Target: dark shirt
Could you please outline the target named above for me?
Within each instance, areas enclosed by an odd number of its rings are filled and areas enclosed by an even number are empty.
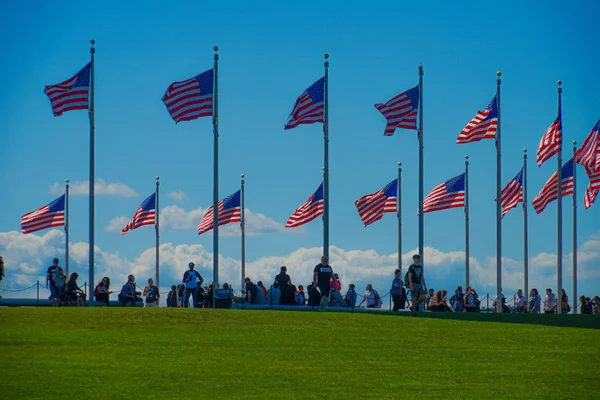
[[[308,305],[313,306],[320,306],[321,296],[319,292],[316,288],[311,288],[311,291],[308,292]]]
[[[250,295],[250,299],[249,303],[252,304],[256,304],[257,296],[257,292],[258,288],[257,285],[251,282],[247,282],[246,285],[246,299],[248,302],[248,295]]]
[[[315,266],[314,271],[317,275],[317,285],[321,287],[325,286],[329,286],[330,281],[333,275],[333,271],[331,267],[332,266],[327,265],[319,264]]]
[[[279,285],[280,290],[282,290],[287,287],[289,286],[290,278],[285,272],[280,272],[277,276],[276,274],[275,280]]]
[[[3,278],[4,270],[4,262],[2,261],[0,261],[0,280],[4,279]]]
[[[145,288],[147,289],[146,296],[146,303],[152,303],[157,301],[159,297],[159,293],[158,288],[154,285]]]
[[[409,270],[411,278],[411,282],[415,284],[420,284],[422,283],[423,275],[423,266],[419,265],[419,266],[412,264],[409,268]]]
[[[75,280],[69,280],[67,283],[67,292],[70,294],[82,293],[83,292],[81,288],[79,288]]]
[[[284,289],[281,292],[280,304],[285,305],[296,305],[297,303],[296,302],[294,290],[289,286]]]

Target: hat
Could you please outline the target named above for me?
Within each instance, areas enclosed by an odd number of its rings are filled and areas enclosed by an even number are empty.
[[[194,262],[190,262],[188,265],[188,267],[192,267],[195,266]]]
[[[59,262],[59,259],[58,258],[54,258],[53,261],[54,262]]]

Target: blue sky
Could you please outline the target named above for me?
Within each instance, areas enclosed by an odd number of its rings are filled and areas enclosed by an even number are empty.
[[[591,0],[568,4],[559,1],[486,3],[402,2],[304,2],[295,6],[284,2],[178,2],[170,5],[157,1],[146,1],[143,6],[107,1],[56,5],[41,3],[33,9],[15,1],[5,6],[0,21],[0,49],[6,60],[0,66],[0,128],[2,139],[0,176],[6,193],[0,197],[0,253],[22,277],[9,285],[33,280],[60,249],[60,237],[37,249],[50,258],[29,259],[28,251],[14,251],[15,243],[34,239],[7,235],[20,229],[19,216],[58,197],[49,188],[67,178],[74,182],[88,181],[89,134],[87,112],[75,111],[53,118],[43,85],[65,81],[89,61],[89,39],[96,39],[96,177],[113,186],[96,199],[96,244],[120,269],[110,271],[121,277],[144,262],[142,254],[153,246],[153,229],[143,227],[125,236],[105,229],[115,218],[130,218],[142,200],[154,190],[154,176],[161,175],[161,205],[176,214],[162,232],[162,242],[212,252],[212,235],[196,236],[193,226],[212,201],[212,128],[210,117],[175,125],[160,99],[170,83],[193,76],[212,67],[212,46],[220,46],[220,197],[237,191],[241,172],[247,176],[246,205],[257,217],[256,234],[248,238],[247,256],[256,277],[267,276],[278,263],[295,260],[299,250],[317,248],[322,244],[321,223],[317,219],[298,232],[282,232],[281,225],[322,181],[322,125],[304,125],[290,131],[282,130],[296,98],[323,74],[323,53],[330,53],[330,104],[331,244],[346,252],[358,251],[366,257],[360,267],[343,258],[349,277],[362,285],[371,279],[385,286],[395,264],[368,258],[368,254],[390,255],[396,252],[396,221],[392,214],[364,229],[353,203],[360,196],[380,189],[396,176],[396,162],[403,161],[404,252],[418,247],[417,215],[418,150],[415,131],[398,130],[393,137],[383,137],[385,120],[373,106],[418,83],[417,65],[424,65],[425,192],[464,170],[464,154],[470,155],[471,223],[471,255],[482,265],[478,286],[493,288],[495,273],[495,148],[492,140],[466,145],[454,145],[459,130],[495,95],[495,71],[502,71],[503,185],[521,169],[523,148],[529,149],[529,199],[533,197],[556,168],[554,159],[537,168],[534,154],[542,134],[557,116],[556,80],[563,79],[564,160],[570,159],[572,139],[581,143],[600,115],[600,76],[595,25],[600,6]],[[435,286],[450,289],[463,281],[464,215],[460,208],[425,215],[425,244],[448,256],[448,273],[432,273]],[[583,190],[588,180],[578,166],[579,244],[590,251],[581,258],[590,275],[580,285],[589,292],[600,287],[600,205],[583,212]],[[530,211],[530,257],[556,252],[556,204],[551,204],[540,216]],[[522,259],[522,209],[511,210],[503,220],[503,255],[519,265]],[[71,196],[71,242],[87,243],[87,196]],[[571,253],[571,197],[564,199],[564,253]],[[239,261],[239,237],[222,237],[221,256]],[[163,281],[178,279],[187,262],[176,260]],[[539,285],[550,283],[553,270],[545,264],[540,270]],[[166,194],[181,190],[188,200],[175,200]],[[302,262],[312,266],[318,262],[317,255]],[[367,274],[371,261],[376,269],[372,277]],[[307,267],[295,272],[305,280]],[[201,271],[211,276],[209,262]],[[570,272],[564,275],[570,292]]]

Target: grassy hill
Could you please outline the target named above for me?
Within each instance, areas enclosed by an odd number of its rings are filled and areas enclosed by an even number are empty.
[[[102,308],[64,308],[34,309],[0,309],[0,369],[2,376],[0,399],[135,399],[249,398],[264,399],[403,398],[496,398],[500,399],[533,398],[593,398],[599,394],[600,319],[591,316],[517,315],[423,315],[418,317],[324,312]]]

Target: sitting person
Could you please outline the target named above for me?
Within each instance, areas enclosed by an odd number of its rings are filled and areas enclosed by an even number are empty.
[[[321,295],[317,288],[315,287],[311,284],[312,285],[308,285],[307,289],[308,293],[308,305],[311,306],[320,306],[321,299]]]
[[[529,313],[533,313],[535,314],[539,313],[540,309],[540,297],[538,292],[536,288],[531,288],[528,302],[528,306],[527,308]]]
[[[268,294],[268,290],[267,289],[264,285],[262,281],[258,281],[257,284],[258,288],[263,291],[264,297],[266,301],[266,299]],[[226,288],[224,287],[223,287],[224,289]]]
[[[185,285],[183,284],[178,284],[177,287],[177,301],[178,307],[183,307],[184,305],[185,289]]]
[[[78,306],[83,306],[85,302],[85,294],[83,290],[77,285],[77,279],[79,275],[76,273],[72,273],[69,280],[67,284],[67,292],[70,302]]]
[[[137,301],[142,301],[142,299],[138,297],[138,292],[136,292],[136,288],[135,279],[134,275],[129,275],[127,283],[122,287],[121,291],[118,296],[119,302],[125,307],[129,302],[133,306],[135,306]]]
[[[279,289],[279,285],[276,281],[268,291],[267,298],[267,304],[274,305],[278,305],[280,304],[281,292]]]
[[[109,296],[112,292],[110,290],[110,280],[108,277],[104,277],[97,285],[94,291],[95,300],[98,302],[103,303],[107,306],[109,305]]]
[[[155,307],[159,307],[159,302],[160,296],[158,288],[153,283],[153,279],[149,277],[148,281],[148,285],[144,288],[143,295],[145,298],[145,302],[144,306],[148,308]]]
[[[296,292],[296,303],[299,305],[305,305],[306,303],[306,296],[305,294],[303,285],[299,285],[298,288],[298,290]]]
[[[171,290],[168,294],[167,297],[167,307],[176,307],[178,306],[177,297],[177,288],[176,284],[171,286]]]
[[[590,302],[591,306],[592,304],[593,311],[593,315],[600,315],[600,297],[598,296],[594,296],[594,297]]]
[[[446,294],[447,296],[447,290],[438,290],[432,297],[431,301],[430,310],[436,312],[445,312],[452,311],[452,309],[447,303]]]
[[[590,300],[589,297],[587,298],[583,295],[582,294],[579,298],[580,304],[580,313],[589,315],[593,314],[593,308]]]
[[[245,302],[248,304],[255,304],[257,303],[258,287],[253,283],[249,277],[245,277],[245,284],[246,288],[245,293]]]
[[[256,304],[267,304],[267,295],[268,293],[262,284],[263,284],[261,280],[257,283]]]
[[[433,288],[430,288],[426,294],[425,307],[426,310],[430,310],[430,308],[432,304],[432,298],[434,297],[435,293]]]
[[[366,301],[367,308],[381,308],[382,302],[380,297],[377,291],[373,289],[372,284],[368,284],[365,291],[364,296],[358,306],[359,307]]]
[[[357,296],[355,289],[355,285],[354,284],[350,284],[347,291],[345,296],[344,297],[345,306],[354,308],[356,304],[356,300]]]
[[[334,289],[334,288],[339,292],[341,292],[342,288],[341,286],[341,282],[337,273],[336,272],[332,278],[331,277],[330,284],[330,289]]]
[[[334,287],[335,288],[331,288],[330,299],[330,306],[335,307],[341,307],[346,306],[346,304],[340,292]]]
[[[296,289],[294,285],[286,285],[288,286],[284,287],[281,293],[280,304],[283,305],[297,305],[296,300]]]

